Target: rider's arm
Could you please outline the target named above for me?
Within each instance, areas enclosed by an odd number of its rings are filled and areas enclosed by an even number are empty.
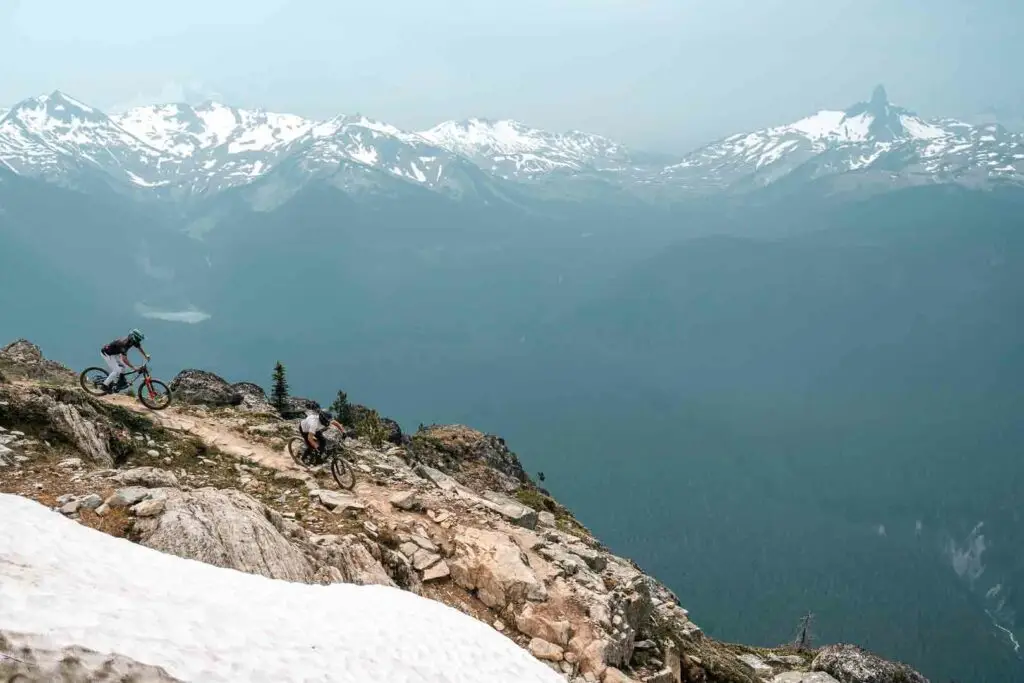
[[[347,433],[348,430],[339,422],[336,420],[332,420],[329,426],[334,426],[338,428],[342,433]]]
[[[123,363],[133,370],[137,369],[130,361],[128,357],[127,352],[121,354],[121,359]]]
[[[150,356],[145,351],[141,345],[137,347],[147,361],[150,360]]]

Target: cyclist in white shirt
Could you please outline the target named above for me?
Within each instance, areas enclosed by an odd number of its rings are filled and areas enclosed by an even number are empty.
[[[340,423],[327,411],[321,410],[316,413],[311,413],[299,423],[300,434],[307,445],[307,450],[303,455],[303,459],[309,461],[310,453],[315,454],[318,460],[322,455],[327,443],[325,433],[331,426],[337,427],[343,435],[347,434],[346,428]]]

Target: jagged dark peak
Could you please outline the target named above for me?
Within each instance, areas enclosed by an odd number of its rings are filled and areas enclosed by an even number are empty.
[[[880,141],[888,141],[907,136],[900,116],[911,113],[894,105],[889,101],[887,92],[883,84],[879,84],[874,89],[869,101],[857,103],[846,111],[846,118],[852,118],[866,116],[871,118],[868,129],[870,137]]]
[[[874,88],[870,102],[871,108],[879,108],[888,106],[889,103],[887,93],[884,85],[880,84]]]

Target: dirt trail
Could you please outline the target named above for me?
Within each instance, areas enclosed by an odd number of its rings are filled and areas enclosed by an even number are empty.
[[[112,402],[134,412],[146,415],[166,429],[189,433],[201,439],[208,445],[230,455],[245,459],[262,466],[282,471],[301,471],[283,449],[276,451],[262,445],[250,442],[214,418],[182,414],[173,404],[162,411],[152,411],[145,407],[133,396],[118,394],[100,399],[100,400]]]
[[[269,469],[298,474],[300,479],[318,480],[323,468],[311,470],[297,466],[285,447],[276,450],[259,443],[255,443],[240,434],[218,417],[197,415],[183,412],[178,404],[173,404],[164,410],[154,411],[144,406],[134,394],[119,393],[95,398],[100,401],[112,403],[138,414],[147,416],[155,423],[170,431],[189,434],[199,438],[209,447],[214,447],[221,452]],[[372,488],[360,476],[366,472],[357,469],[357,483],[349,493],[356,495],[369,495]],[[38,386],[38,382],[19,378],[12,380],[12,384],[28,387]]]
[[[146,415],[166,429],[189,433],[203,440],[207,445],[229,454],[270,469],[298,473],[301,478],[316,482],[322,469],[309,470],[297,466],[284,448],[276,451],[265,446],[250,442],[216,418],[181,414],[174,404],[161,411],[153,411],[142,405],[134,395],[117,394],[98,399],[112,402],[134,412]],[[346,492],[388,511],[388,498],[397,490],[404,490],[408,487],[379,488],[366,481],[366,472],[356,466],[356,486]],[[334,490],[333,481],[326,475],[330,485],[326,488]]]

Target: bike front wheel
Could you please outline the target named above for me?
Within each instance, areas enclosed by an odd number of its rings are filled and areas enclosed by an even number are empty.
[[[139,387],[137,393],[138,398],[143,405],[152,410],[161,410],[167,408],[170,404],[172,400],[172,392],[164,383],[158,380],[152,379],[142,383]]]
[[[350,490],[354,487],[355,481],[355,473],[351,466],[345,459],[337,455],[332,459],[330,468],[333,477],[340,487],[346,490]]]
[[[84,370],[80,375],[79,381],[82,389],[91,395],[96,396],[105,396],[109,391],[102,385],[103,381],[110,375],[110,371],[99,367],[91,367]]]

